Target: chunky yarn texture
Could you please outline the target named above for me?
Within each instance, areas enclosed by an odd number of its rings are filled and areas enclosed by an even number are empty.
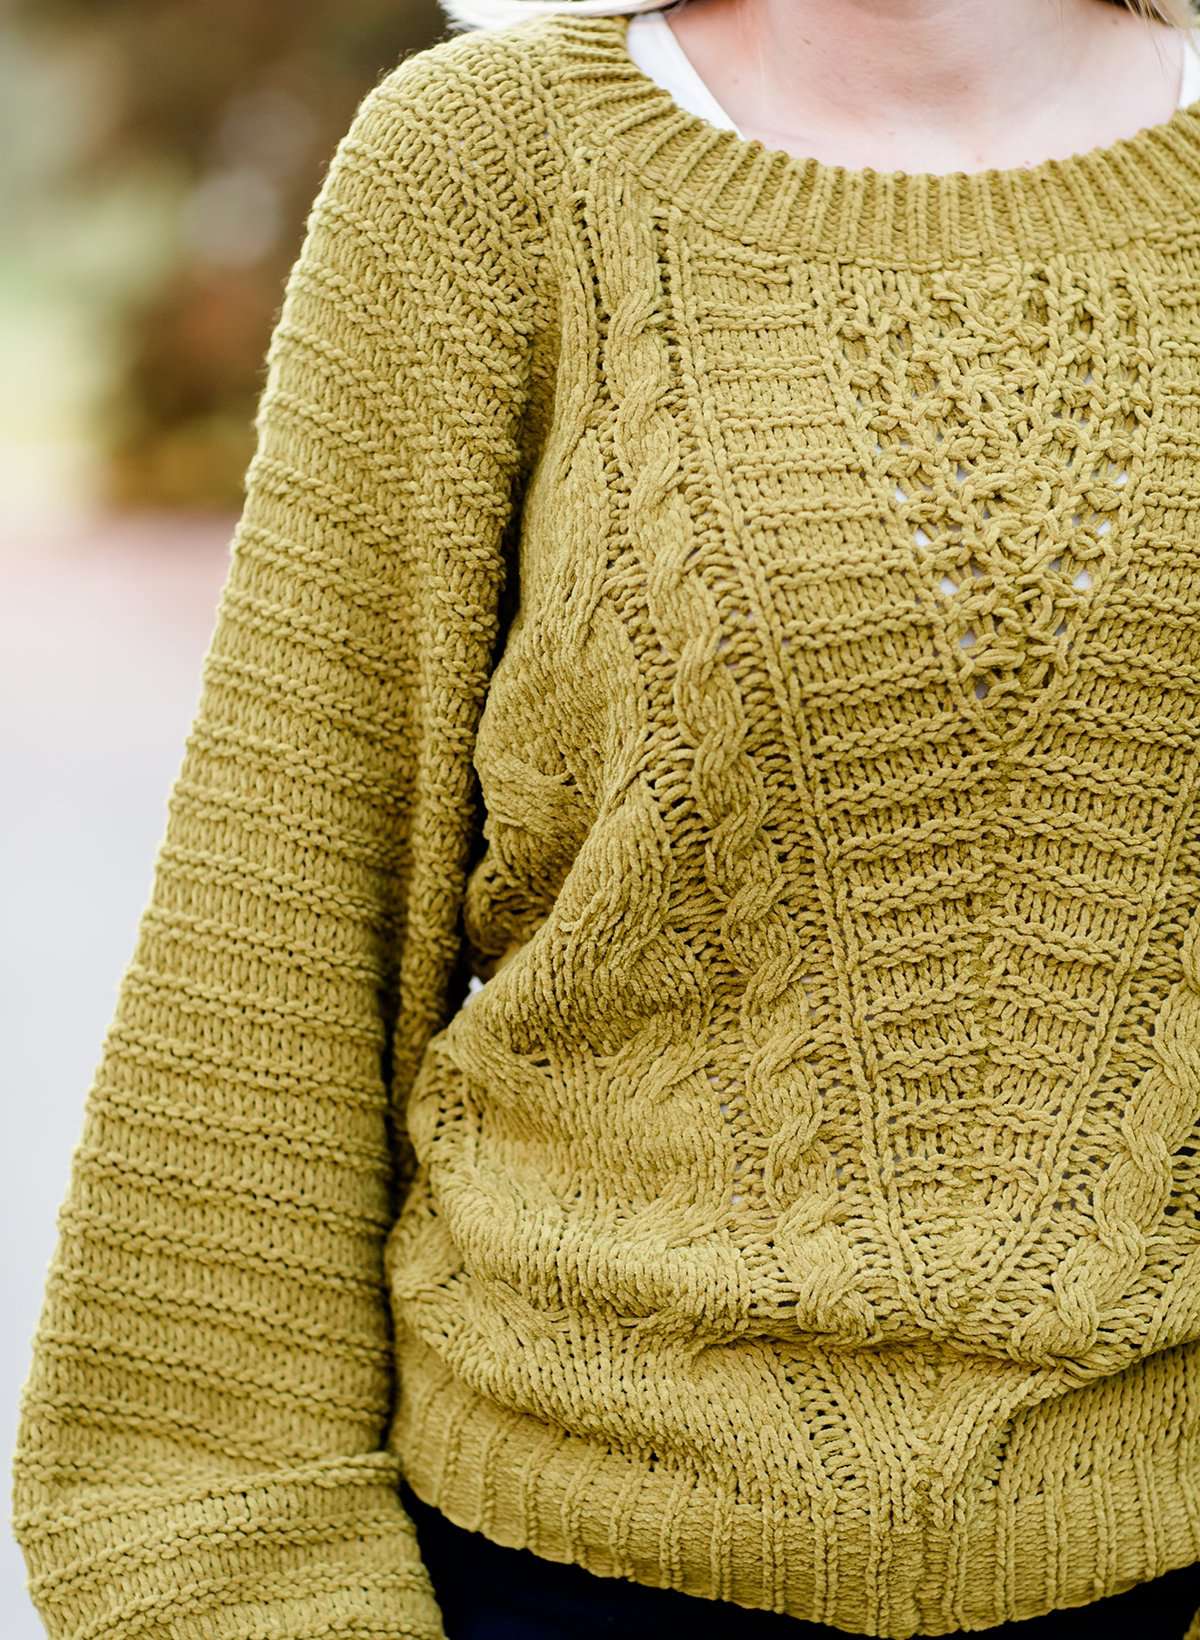
[[[1200,1557],[1200,103],[1114,144],[1024,170],[936,175],[846,171],[764,148],[682,110],[624,51],[625,18],[553,17],[445,40],[392,68],[365,96],[315,199],[270,344],[241,519],[149,896],[86,1106],[21,1406],[12,1502],[34,1601],[55,1640],[438,1640],[443,1624],[397,1479],[465,1526],[560,1562],[898,1640],[981,1628],[1095,1600]]]

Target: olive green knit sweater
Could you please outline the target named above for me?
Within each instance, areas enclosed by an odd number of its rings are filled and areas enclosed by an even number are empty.
[[[54,1640],[386,1640],[441,1634],[440,1616],[397,1478],[460,1524],[558,1561],[893,1639],[980,1628],[1094,1600],[1200,1556],[1200,103],[1106,147],[1022,170],[938,175],[847,171],[765,148],[680,109],[626,54],[623,18],[551,17],[445,40],[392,68],[364,97],[315,200],[269,348],[243,511],[141,925],[87,1101],[22,1401],[12,1500],[34,1600]]]

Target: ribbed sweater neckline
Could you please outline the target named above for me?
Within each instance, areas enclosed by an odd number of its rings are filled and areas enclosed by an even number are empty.
[[[1200,99],[1176,108],[1169,118],[1107,144],[1024,167],[935,173],[854,169],[793,154],[712,124],[677,104],[671,93],[645,74],[626,49],[629,14],[579,17],[559,13],[539,21],[557,32],[560,47],[559,82],[576,125],[604,156],[622,158],[657,194],[735,239],[773,249],[898,266],[1011,254],[1037,256],[1118,245],[1143,235],[1194,221],[1200,190]]]

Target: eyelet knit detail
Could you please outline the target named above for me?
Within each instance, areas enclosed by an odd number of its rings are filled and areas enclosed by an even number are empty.
[[[1151,346],[1145,323],[1146,297],[1130,274],[1126,292],[1110,281],[1102,298],[1085,271],[1013,264],[976,271],[962,268],[924,281],[864,277],[828,319],[830,339],[846,359],[846,384],[869,441],[862,458],[890,488],[904,528],[917,550],[915,579],[946,600],[952,616],[946,628],[966,713],[1001,735],[1027,729],[1120,575],[1146,513],[1134,470],[1140,427],[1150,409]],[[1003,398],[992,385],[996,369],[1009,373]]]

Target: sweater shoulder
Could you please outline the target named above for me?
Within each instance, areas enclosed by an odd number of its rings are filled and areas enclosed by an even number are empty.
[[[361,100],[351,134],[371,141],[377,153],[391,153],[412,179],[414,157],[418,151],[441,187],[451,183],[487,196],[503,209],[536,213],[550,179],[559,168],[545,87],[552,82],[559,37],[551,18],[537,18],[504,28],[459,32],[411,53],[387,69]]]

